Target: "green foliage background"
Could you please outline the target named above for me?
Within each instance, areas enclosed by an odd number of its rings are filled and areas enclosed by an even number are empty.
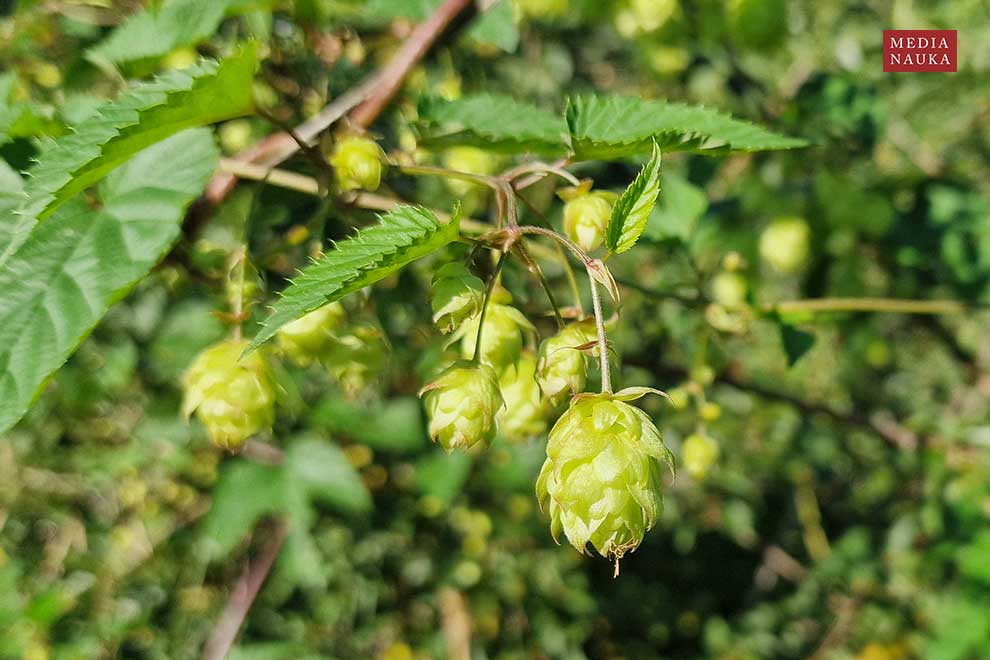
[[[200,425],[179,419],[179,378],[197,352],[227,334],[224,266],[246,238],[268,295],[283,288],[316,247],[366,226],[373,215],[302,194],[243,182],[205,224],[191,228],[147,276],[130,286],[175,241],[180,217],[214,170],[218,149],[231,154],[275,129],[253,116],[181,133],[132,157],[125,128],[149,120],[171,132],[244,114],[247,88],[175,70],[205,56],[244,63],[246,50],[258,49],[253,97],[281,120],[296,125],[352,86],[394,52],[413,21],[438,4],[431,0],[168,0],[142,11],[142,2],[0,2],[0,246],[39,239],[18,233],[23,216],[12,215],[22,186],[40,211],[66,217],[66,249],[89,232],[113,256],[100,229],[109,217],[134,229],[149,254],[120,280],[89,280],[102,305],[113,305],[21,421],[0,440],[0,658],[197,658],[247,561],[259,553],[280,523],[288,534],[271,576],[252,608],[231,658],[449,657],[451,630],[468,621],[473,658],[974,658],[990,656],[990,22],[984,2],[785,2],[784,0],[505,0],[459,29],[414,70],[395,104],[372,126],[387,151],[418,149],[428,159],[465,140],[438,129],[455,120],[481,143],[553,154],[565,100],[595,93],[700,104],[805,140],[810,147],[773,153],[714,156],[677,151],[696,146],[680,132],[661,142],[660,200],[635,248],[610,262],[623,292],[621,319],[611,330],[622,384],[670,389],[715,376],[703,395],[721,406],[721,416],[705,425],[722,449],[718,463],[702,481],[682,472],[667,490],[658,528],[623,562],[619,578],[607,562],[555,546],[532,493],[544,441],[448,456],[429,444],[416,392],[443,349],[431,327],[427,291],[434,262],[422,261],[383,280],[350,302],[378,318],[392,347],[387,376],[354,400],[318,367],[280,372],[281,401],[271,441],[285,456],[277,466],[210,446]],[[721,319],[709,305],[733,251],[751,308],[772,310],[775,302],[840,296],[961,300],[964,312],[932,316],[872,312],[782,312]],[[0,355],[5,369],[50,332],[67,356],[73,345],[56,325],[24,328],[19,315],[53,275],[0,256]],[[960,71],[954,74],[881,74],[882,29],[958,29]],[[106,147],[69,152],[25,182],[15,173],[45,162],[51,139],[67,135],[128,85],[169,70],[161,87],[129,92],[134,113],[102,127]],[[578,175],[619,192],[634,179],[650,149],[643,121],[678,122],[653,112],[617,125],[629,146],[573,168]],[[777,273],[761,258],[760,233],[776,217],[804,217],[811,229],[810,254],[794,273]],[[388,176],[392,193],[450,213],[459,200],[467,217],[486,218],[488,206],[477,190],[452,189],[435,179]],[[677,458],[682,440],[698,428],[699,408],[644,402]],[[546,332],[553,330],[543,295],[521,269],[509,270],[504,279],[524,311]],[[461,117],[435,100],[492,94],[545,109],[518,123],[495,101],[476,103]],[[124,163],[92,191],[68,201],[65,177]],[[527,195],[559,227],[560,206],[547,183]],[[161,94],[173,100],[145,116],[141,94]],[[25,405],[32,392],[0,402],[0,412]],[[287,166],[314,175],[312,163],[299,155]]]

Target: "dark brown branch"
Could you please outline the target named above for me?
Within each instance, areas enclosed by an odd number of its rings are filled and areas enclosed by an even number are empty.
[[[242,625],[260,589],[267,577],[281,549],[287,535],[287,524],[280,520],[269,541],[257,559],[249,563],[235,585],[229,600],[204,648],[202,660],[221,660],[227,656],[235,641]]]

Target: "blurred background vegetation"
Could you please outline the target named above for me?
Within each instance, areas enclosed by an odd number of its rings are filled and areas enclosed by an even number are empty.
[[[312,249],[366,221],[368,213],[275,187],[245,182],[107,317],[54,379],[27,417],[0,441],[0,658],[198,658],[246,565],[286,538],[230,657],[245,659],[466,657],[479,658],[973,658],[990,657],[990,335],[985,307],[990,300],[990,7],[983,1],[589,0],[503,0],[483,18],[457,25],[408,77],[401,96],[373,127],[386,149],[475,170],[509,165],[508,158],[469,150],[424,151],[413,128],[419,98],[495,90],[557,110],[565,93],[600,91],[703,103],[813,143],[796,151],[726,157],[665,154],[661,200],[641,245],[615,266],[625,298],[614,334],[623,380],[674,392],[676,406],[646,402],[680,463],[683,439],[700,430],[721,449],[711,469],[681,472],[666,491],[661,521],[613,580],[611,564],[554,544],[532,491],[545,441],[446,456],[428,441],[416,391],[440,353],[426,296],[432,265],[418,264],[348,304],[381,326],[391,350],[355,356],[358,374],[284,367],[276,429],[243,456],[213,448],[199,424],[179,419],[180,377],[196,352],[225,335],[225,266],[246,235],[265,289],[277,291]],[[226,52],[246,38],[261,42],[264,58],[254,94],[273,116],[293,126],[386,61],[434,0],[303,0],[165,1],[141,38],[119,36],[149,4],[133,0],[8,0],[0,3],[0,172],[28,169],[43,137],[60,135],[128,81]],[[958,74],[881,74],[882,29],[959,29]],[[936,316],[773,305],[777,302],[849,296],[960,301],[967,307]],[[463,198],[478,219],[489,206],[479,191],[400,177],[389,180],[394,193],[444,210]],[[230,155],[276,129],[253,117],[217,126],[217,143]],[[639,164],[575,165],[600,188],[624,188]],[[505,283],[532,319],[547,314],[541,291],[512,270]],[[532,205],[559,224],[560,206],[542,183],[529,192]],[[289,167],[311,170],[298,156]]]

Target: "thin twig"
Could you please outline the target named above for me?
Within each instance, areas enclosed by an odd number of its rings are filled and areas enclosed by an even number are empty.
[[[612,390],[610,374],[610,367],[607,346],[607,341],[604,324],[605,325],[600,296],[598,289],[598,284],[589,268],[588,275],[592,297],[593,306],[598,338],[599,359],[601,374],[601,392],[611,394]]]
[[[221,660],[226,657],[233,645],[244,621],[260,589],[267,577],[281,549],[287,535],[287,526],[284,521],[280,521],[271,538],[258,558],[247,566],[235,585],[229,600],[204,648],[202,660]]]
[[[537,278],[545,292],[554,314],[559,329],[564,327],[564,322],[554,293],[547,279],[539,265],[532,257],[529,253],[524,241],[520,239],[515,245],[516,248],[527,267]]]
[[[508,251],[508,246],[501,252],[493,272],[487,285],[478,321],[478,328],[476,336],[475,350],[471,361],[476,364],[480,363],[481,352],[482,348],[482,336],[485,319],[493,291]]]
[[[786,301],[766,304],[761,307],[765,311],[774,311],[780,313],[811,312],[886,312],[908,314],[954,314],[967,312],[967,308],[964,304],[951,300],[914,300],[864,297],[858,298],[842,298],[834,297],[803,300]]]

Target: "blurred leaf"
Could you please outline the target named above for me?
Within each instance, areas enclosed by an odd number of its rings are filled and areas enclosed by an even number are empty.
[[[606,230],[604,243],[609,250],[617,254],[627,251],[636,243],[643,232],[660,192],[660,183],[661,155],[659,147],[654,142],[652,157],[614,204]]]
[[[780,332],[781,340],[786,354],[788,366],[792,366],[813,347],[816,339],[815,334],[800,329],[792,325],[780,321],[778,325]]]
[[[95,209],[77,199],[59,208],[54,217],[40,225],[0,271],[0,431],[7,429],[22,416],[54,370],[60,367],[109,308],[152,268],[177,238],[185,209],[200,193],[215,168],[218,155],[208,131],[200,129],[183,132],[139,154],[107,177],[100,187],[101,209]],[[166,162],[172,174],[163,178],[160,172]]]
[[[459,452],[448,454],[439,448],[420,458],[416,464],[416,483],[423,494],[437,498],[446,504],[450,504],[462,491],[470,474],[473,462],[473,458],[467,453]]]
[[[359,404],[348,400],[336,392],[325,397],[312,409],[311,421],[330,431],[366,445],[376,450],[400,453],[409,453],[417,451],[426,446],[428,442],[419,400],[414,397],[397,397],[376,405],[365,403]]]
[[[459,230],[459,217],[457,211],[448,223],[442,225],[434,214],[425,208],[412,206],[399,206],[379,218],[378,224],[363,229],[350,238],[337,242],[335,246],[301,271],[272,307],[272,311],[247,350],[253,350],[272,337],[284,325],[295,320],[316,309],[372,284],[399,270],[408,264],[437,250],[457,239]]]
[[[371,497],[360,476],[337,446],[329,442],[315,438],[304,438],[297,441],[285,452],[285,467],[289,472],[293,481],[304,489],[312,499],[324,502],[345,513],[363,513],[369,511],[372,505]]]
[[[984,530],[976,535],[972,542],[959,548],[957,552],[957,562],[960,572],[965,576],[977,582],[990,586],[990,531]]]
[[[168,310],[153,339],[147,352],[148,366],[153,377],[160,382],[177,383],[181,375],[200,351],[223,337],[226,332],[226,326],[214,315],[215,305],[207,301],[194,298],[183,300]]]
[[[519,43],[519,29],[515,19],[513,7],[513,0],[496,0],[495,4],[478,17],[468,33],[469,36],[480,43],[491,44],[506,52],[515,52]]]
[[[434,146],[469,145],[512,153],[531,152],[546,155],[559,155],[566,152],[566,125],[558,115],[503,95],[477,94],[450,101],[433,98],[421,100],[419,111],[420,128],[424,142]]]
[[[815,193],[819,204],[832,227],[854,229],[873,237],[885,235],[893,225],[895,216],[893,207],[886,196],[864,190],[861,182],[842,179],[824,170],[818,174],[815,183]]]
[[[577,160],[614,159],[649,151],[651,143],[654,139],[663,151],[690,151],[707,154],[721,154],[737,151],[747,152],[801,147],[807,145],[804,140],[779,135],[758,126],[705,107],[619,96],[578,96],[571,98],[566,113],[572,148]]]
[[[667,169],[661,173],[661,185],[662,193],[648,220],[644,233],[647,238],[657,241],[673,238],[686,242],[692,234],[697,223],[704,215],[708,207],[708,201],[705,192],[679,175]]]
[[[103,40],[87,51],[86,58],[96,62],[123,63],[148,58],[161,57],[180,47],[196,45],[213,34],[221,22],[230,0],[166,0],[160,4],[130,15]]]
[[[200,524],[200,533],[212,542],[207,550],[213,559],[227,556],[263,516],[283,510],[285,504],[286,472],[279,467],[267,465],[240,458],[224,462],[214,491],[210,510]]]

